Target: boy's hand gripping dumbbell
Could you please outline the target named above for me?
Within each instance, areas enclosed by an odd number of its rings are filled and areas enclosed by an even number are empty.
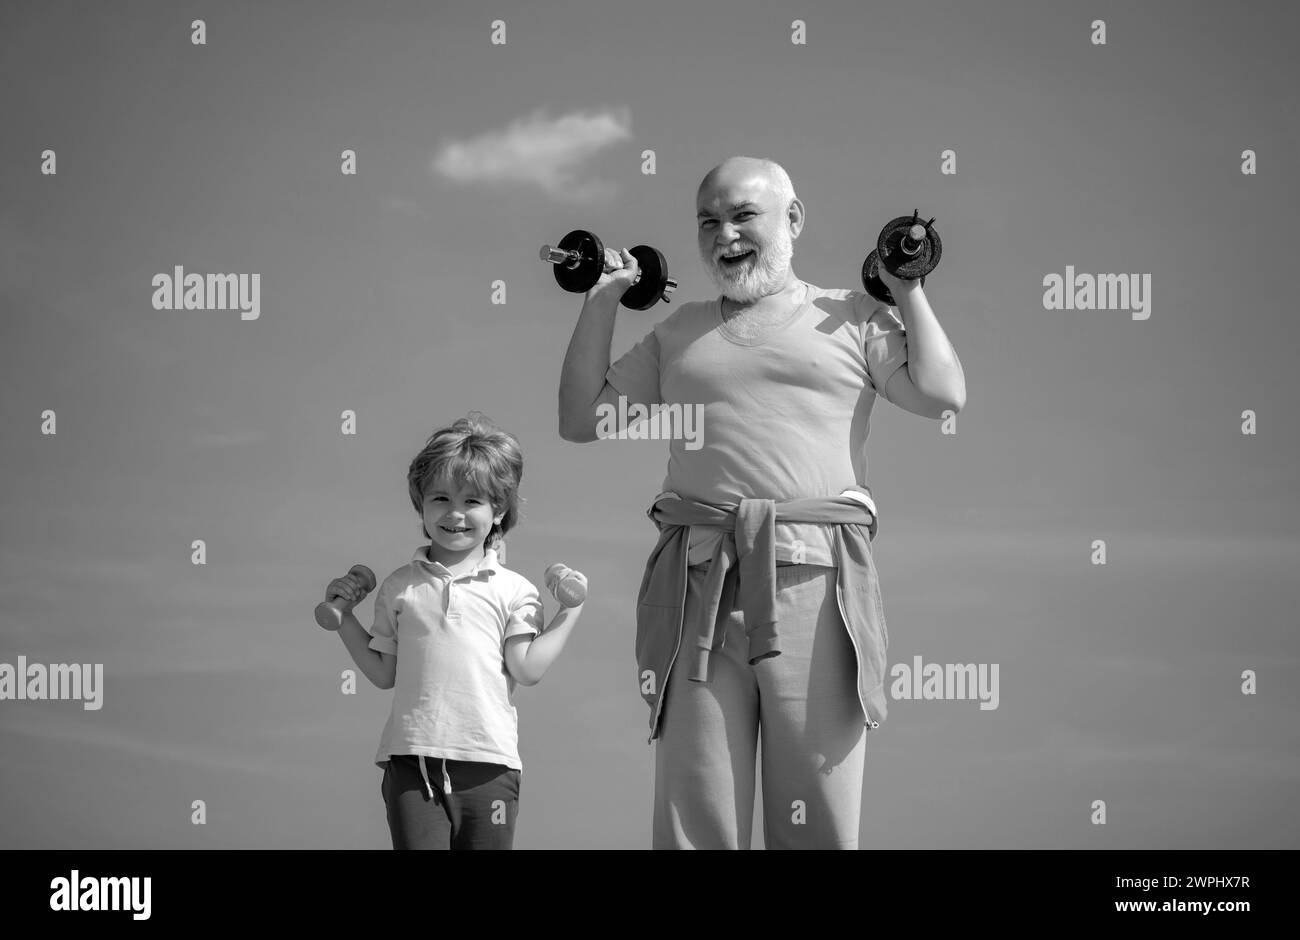
[[[587,597],[587,580],[584,575],[561,563],[555,563],[547,568],[545,574],[545,582],[548,589],[559,603],[565,607],[577,607],[582,605]]]
[[[375,575],[368,567],[358,564],[351,568],[348,575],[330,582],[326,590],[326,600],[315,607],[315,620],[323,629],[335,631],[340,629],[344,614],[351,611],[362,599],[374,589],[377,583]]]

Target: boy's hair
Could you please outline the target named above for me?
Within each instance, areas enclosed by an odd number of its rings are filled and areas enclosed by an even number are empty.
[[[410,464],[408,472],[408,490],[414,509],[423,518],[424,491],[444,476],[463,486],[469,486],[488,497],[495,515],[504,512],[501,522],[494,525],[484,544],[485,548],[496,544],[517,524],[521,500],[517,493],[523,471],[523,459],[517,438],[496,426],[480,413],[472,411],[468,417],[456,420],[452,425],[435,431]],[[422,526],[424,537],[431,538],[426,527]]]

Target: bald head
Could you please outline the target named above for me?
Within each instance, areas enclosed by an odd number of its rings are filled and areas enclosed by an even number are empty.
[[[709,187],[738,188],[752,182],[758,182],[771,194],[779,210],[784,210],[796,197],[791,180],[784,168],[772,160],[745,156],[733,156],[714,167],[704,177],[697,190],[697,200]]]

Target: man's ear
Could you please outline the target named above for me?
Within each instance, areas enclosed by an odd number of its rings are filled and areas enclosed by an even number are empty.
[[[787,213],[787,218],[791,226],[791,236],[792,240],[798,238],[801,232],[805,222],[805,211],[802,202],[796,197],[791,203]]]

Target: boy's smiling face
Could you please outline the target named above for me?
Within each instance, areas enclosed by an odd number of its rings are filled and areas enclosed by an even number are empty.
[[[423,512],[424,524],[435,547],[440,548],[446,553],[463,557],[483,545],[493,526],[501,522],[505,512],[496,515],[487,496],[473,488],[444,477],[436,480],[424,494]]]

